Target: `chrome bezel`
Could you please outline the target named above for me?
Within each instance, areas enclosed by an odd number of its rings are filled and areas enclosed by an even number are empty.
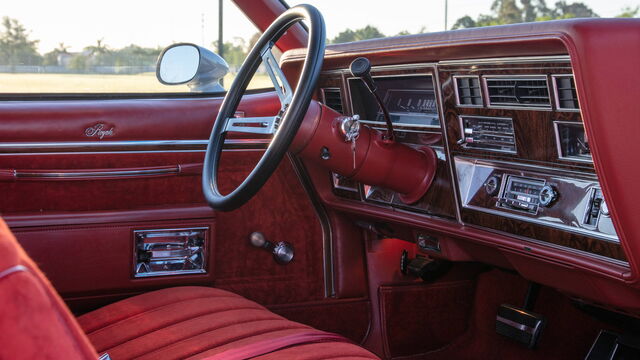
[[[326,93],[325,95],[326,90],[337,90],[340,95],[341,105],[342,109],[342,113],[344,113],[345,107],[344,100],[341,88],[339,87],[323,87],[325,88],[320,88],[321,93],[321,97],[322,103],[326,106],[328,106],[326,102]],[[338,110],[333,109],[336,111]]]
[[[562,151],[561,145],[561,141],[559,131],[559,125],[582,126],[585,131],[583,122],[556,121],[553,121],[555,135],[556,151],[557,149],[558,160],[562,161],[566,161],[587,163],[594,164],[592,154],[589,159],[577,157],[565,156]]]
[[[477,148],[468,146],[466,142],[459,145],[466,150],[476,150],[493,152],[509,154],[518,155],[518,148],[516,139],[515,128],[513,118],[507,117],[493,117],[487,116],[465,115],[458,115],[458,121],[460,129],[461,140],[466,138],[466,135],[464,133],[464,118],[476,118],[496,120],[506,120],[510,121],[513,129],[514,149],[513,151],[508,150],[492,149]]]
[[[460,108],[485,108],[485,95],[481,80],[479,75],[453,75],[452,78],[454,83],[454,87],[455,97],[456,106]],[[461,78],[478,78],[478,88],[480,92],[480,97],[482,104],[478,105],[460,104],[460,97],[457,80]]]
[[[436,108],[438,107],[438,93],[436,89],[436,84],[434,81],[434,71],[411,74],[383,75],[372,75],[372,79],[385,78],[393,77],[391,78],[412,77],[421,77],[430,78],[433,87],[434,99],[436,102]],[[438,109],[436,109],[436,118],[438,118],[439,125],[421,125],[401,123],[393,123],[394,127],[396,126],[423,129],[442,129],[442,124]],[[353,112],[353,103],[351,93],[350,80],[356,80],[356,77],[349,76],[345,78],[346,90],[351,111]],[[377,121],[373,120],[361,119],[360,122],[367,124],[380,125],[384,125],[384,121]],[[390,69],[381,67],[372,67],[371,72],[373,73],[377,71],[388,70]],[[404,130],[398,129],[399,132]],[[390,68],[394,70],[394,67]]]
[[[573,227],[563,224],[554,223],[508,211],[504,211],[501,207],[497,209],[485,208],[479,206],[464,204],[461,198],[460,204],[463,208],[522,221],[569,232],[576,234],[587,236],[614,243],[620,244],[619,236],[606,234],[585,228],[581,228]],[[557,174],[554,176],[572,179],[564,174],[558,174],[558,169],[549,168],[537,165],[526,165],[502,161],[494,160],[490,161],[467,157],[455,157],[452,166],[456,166],[455,161],[460,160],[476,164],[480,163],[493,168],[513,171],[514,168],[529,168],[546,173]],[[502,181],[500,194],[503,193],[506,181]],[[459,190],[460,184],[456,176],[456,186]],[[597,182],[597,178],[588,177],[594,182]]]
[[[168,276],[185,275],[204,275],[208,274],[208,256],[211,226],[198,226],[196,227],[174,228],[144,229],[133,230],[133,251],[132,255],[133,259],[133,263],[132,274],[134,279]],[[136,238],[138,233],[172,232],[170,231],[197,231],[202,230],[205,236],[204,242],[202,248],[203,258],[202,269],[169,271],[163,271],[144,273],[137,273],[136,268],[138,263],[137,254],[138,251]]]
[[[572,74],[551,74],[553,89],[553,95],[556,108],[556,111],[567,112],[575,112],[580,113],[579,97],[577,98],[578,102],[578,109],[570,108],[564,108],[560,106],[560,101],[558,93],[558,89],[557,78],[564,77],[570,77],[574,79],[574,86],[575,84],[575,76]],[[577,85],[576,87],[576,96],[577,94]]]
[[[523,75],[482,75],[481,77],[483,90],[485,94],[486,104],[488,108],[497,109],[529,110],[552,111],[552,100],[551,95],[552,93],[547,75],[541,74],[525,74]],[[549,96],[548,100],[549,104],[547,105],[529,105],[507,104],[498,103],[492,104],[491,101],[491,97],[488,88],[487,80],[491,80],[494,79],[507,79],[516,81],[521,80],[525,81],[532,80],[545,80],[546,85]]]

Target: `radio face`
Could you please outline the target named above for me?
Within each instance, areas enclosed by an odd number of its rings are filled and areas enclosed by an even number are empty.
[[[469,148],[500,152],[510,153],[514,154],[517,153],[513,120],[510,118],[501,118],[474,116],[459,116],[462,131],[461,138],[461,142],[465,148]]]

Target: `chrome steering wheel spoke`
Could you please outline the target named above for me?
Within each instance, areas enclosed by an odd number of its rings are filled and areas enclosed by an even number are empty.
[[[279,116],[271,116],[269,117],[260,117],[238,118],[227,118],[224,130],[226,132],[253,133],[251,134],[272,134],[276,133]]]
[[[269,76],[274,86],[276,92],[281,104],[281,111],[285,111],[291,103],[293,96],[293,92],[289,84],[272,52],[272,48],[274,44],[271,42],[265,46],[261,52],[262,61]]]

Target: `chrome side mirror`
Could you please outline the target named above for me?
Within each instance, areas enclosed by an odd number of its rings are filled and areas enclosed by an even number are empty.
[[[225,91],[219,82],[228,72],[229,67],[225,60],[218,55],[202,47],[193,44],[185,43],[178,43],[165,48],[159,57],[156,68],[156,74],[157,78],[162,84],[171,85],[187,84],[192,92],[208,92]]]

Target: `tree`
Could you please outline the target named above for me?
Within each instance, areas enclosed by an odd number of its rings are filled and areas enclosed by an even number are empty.
[[[496,15],[497,18],[500,19],[500,23],[505,24],[509,24],[518,23],[523,21],[523,16],[522,11],[517,5],[515,0],[494,0],[491,9]]]
[[[578,2],[568,3],[564,0],[556,2],[554,8],[550,9],[546,4],[546,0],[520,0],[521,7],[517,4],[516,0],[494,0],[491,9],[492,14],[482,14],[475,20],[469,16],[465,16],[458,19],[454,24],[452,29],[468,28],[485,26],[549,20],[582,17],[599,17],[594,11],[582,2]]]
[[[623,7],[621,14],[620,14],[615,17],[622,18],[632,18],[637,16],[640,12],[640,6],[636,6],[635,8],[628,6],[624,8]]]
[[[0,34],[0,63],[8,65],[38,65],[42,62],[42,58],[37,49],[38,40],[33,40],[29,39],[29,33],[18,20],[7,17],[3,17],[2,22],[2,26],[3,30]]]
[[[63,42],[59,43],[58,47],[51,51],[45,54],[44,53],[42,65],[47,66],[54,66],[59,65],[59,61],[58,60],[60,55],[63,54],[68,54],[68,53],[67,49],[70,47],[66,46]]]
[[[575,2],[568,5],[566,1],[562,0],[555,3],[555,9],[552,13],[555,19],[578,18],[599,17],[596,13],[586,5],[580,2]]]
[[[385,35],[379,31],[375,26],[367,25],[366,27],[354,30],[348,29],[340,33],[329,42],[334,43],[342,43],[370,39],[385,37]]]

